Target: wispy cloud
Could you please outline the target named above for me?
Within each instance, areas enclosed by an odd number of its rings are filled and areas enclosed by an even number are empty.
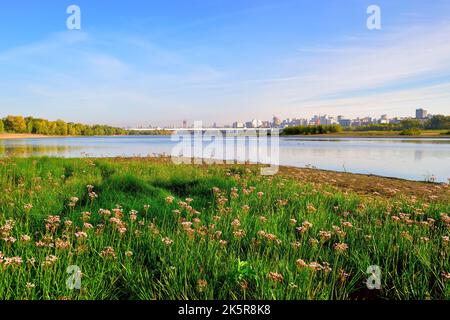
[[[430,25],[383,30],[377,33],[358,34],[347,37],[340,36],[326,45],[305,45],[287,54],[268,57],[261,60],[264,65],[257,65],[258,74],[252,74],[238,58],[218,67],[213,56],[207,59],[198,59],[195,50],[177,50],[133,34],[95,34],[79,32],[61,32],[37,42],[0,52],[0,73],[9,77],[0,77],[0,105],[8,106],[9,114],[15,110],[37,116],[60,117],[75,121],[104,122],[123,125],[127,124],[172,123],[185,118],[227,122],[255,117],[269,117],[273,114],[290,117],[322,113],[353,115],[389,113],[407,114],[420,105],[428,106],[437,113],[450,110],[450,22],[437,22]]]
[[[74,32],[69,32],[53,35],[46,39],[0,53],[0,73],[13,75],[18,78],[12,83],[6,78],[0,78],[0,104],[8,106],[9,110],[18,110],[23,113],[39,116],[55,115],[73,120],[86,119],[86,115],[79,111],[88,111],[91,116],[86,122],[107,122],[122,125],[144,121],[142,114],[158,116],[158,111],[164,110],[165,117],[170,117],[169,109],[176,110],[187,103],[180,101],[187,92],[181,92],[180,88],[214,81],[222,76],[221,72],[205,63],[194,63],[177,53],[163,48],[144,39],[135,36],[113,35],[96,35]],[[135,53],[132,60],[127,56],[123,57],[120,50],[111,50],[104,46],[106,39],[117,47],[122,47]]]
[[[421,102],[425,102],[429,105],[434,103],[437,96],[425,94],[432,88],[434,93],[440,90],[446,90],[449,79],[445,79],[450,75],[450,44],[447,40],[450,33],[450,24],[445,23],[434,26],[409,28],[391,32],[387,36],[378,38],[374,41],[368,36],[357,46],[335,46],[330,49],[326,48],[315,48],[303,49],[302,52],[314,53],[314,57],[308,55],[306,68],[300,64],[305,61],[304,56],[299,55],[298,60],[290,60],[290,68],[295,71],[300,65],[304,72],[296,75],[292,72],[290,76],[265,79],[264,93],[260,102],[279,106],[279,112],[292,112],[292,108],[300,109],[307,107],[312,112],[314,107],[319,112],[323,112],[333,106],[354,106],[352,114],[358,113],[364,108],[363,103],[377,96],[376,103],[379,108],[387,109],[387,103],[381,98],[392,95],[391,101],[395,101],[394,97],[409,95],[408,104],[403,103],[402,106],[411,110]],[[444,77],[444,84],[436,87],[429,87],[427,82]],[[330,96],[337,96],[342,98],[330,99]],[[444,104],[439,103],[440,111]],[[450,109],[450,99],[447,104]],[[348,113],[350,108],[345,108]],[[411,89],[405,90],[405,86]],[[441,93],[448,98],[447,94]]]

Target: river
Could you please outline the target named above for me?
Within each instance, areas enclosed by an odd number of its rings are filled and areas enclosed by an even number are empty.
[[[332,138],[310,137],[280,137],[279,142],[279,164],[300,167],[313,167],[321,169],[346,172],[370,174],[414,180],[424,180],[435,179],[440,182],[447,182],[450,177],[450,138]],[[83,137],[0,140],[0,157],[13,156],[96,157],[131,156],[146,156],[169,155],[178,142],[172,141],[170,136],[124,136],[120,137]],[[237,148],[246,148],[242,146]]]

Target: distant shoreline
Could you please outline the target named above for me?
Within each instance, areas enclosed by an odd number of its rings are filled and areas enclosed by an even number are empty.
[[[395,134],[373,133],[362,132],[360,133],[350,133],[345,132],[341,133],[320,134],[302,135],[280,135],[280,137],[305,138],[373,138],[391,138],[414,139],[446,139],[450,138],[450,135],[430,134],[416,135],[412,136]],[[4,133],[0,135],[0,140],[27,139],[55,138],[68,138],[97,137],[95,136],[77,136],[67,135],[63,136],[55,135],[29,134],[16,134]],[[149,134],[147,135],[118,135],[121,136],[128,136],[132,137],[145,136],[161,136],[161,134],[153,135]],[[114,137],[112,136],[101,136],[104,137]]]
[[[288,137],[307,138],[305,137],[312,138],[392,138],[413,139],[446,139],[450,138],[450,135],[417,135],[413,136],[409,135],[381,134],[324,134],[317,134],[315,135],[279,135],[282,137]]]
[[[55,138],[62,137],[60,138],[66,137],[70,137],[68,136],[61,136],[51,135],[31,134],[21,134],[11,133],[13,134],[7,133],[1,133],[0,136],[0,140],[19,139],[38,138]]]
[[[343,131],[336,133],[312,134],[308,135],[302,134],[295,134],[291,135],[287,134],[281,136],[288,137],[328,137],[339,138],[337,137],[346,138],[402,138],[406,139],[427,138],[450,138],[450,135],[442,134],[448,130],[424,130],[418,135],[401,135],[399,130],[398,132],[392,131]]]
[[[64,136],[58,135],[52,135],[32,134],[18,134],[2,133],[4,134],[0,134],[0,140],[4,140],[23,139],[31,139],[52,138],[73,138],[94,137],[100,137],[100,136],[96,136],[70,135],[62,135]],[[129,136],[127,135],[111,135],[107,136],[101,136],[102,137],[126,136]]]

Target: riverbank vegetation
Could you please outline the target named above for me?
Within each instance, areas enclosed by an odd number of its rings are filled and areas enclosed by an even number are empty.
[[[161,129],[162,130],[150,130],[152,131],[146,130],[130,130],[128,131],[128,135],[138,135],[136,136],[143,135],[171,135],[175,132],[174,131]]]
[[[413,190],[426,189],[435,190],[422,195],[407,192],[402,194],[396,180],[383,179],[369,183],[375,188],[392,189],[389,197],[369,190],[365,195],[337,186],[346,174],[341,174],[322,183],[318,178],[325,173],[307,169],[316,178],[309,182],[298,178],[291,171],[272,176],[260,176],[258,166],[245,165],[215,165],[207,166],[179,165],[157,159],[109,159],[5,158],[0,161],[0,266],[0,299],[372,299],[448,299],[450,295],[450,261],[449,256],[450,204],[438,195],[448,195],[448,185],[408,182]],[[368,290],[366,283],[371,274],[366,273],[368,266],[378,265],[381,275],[381,289]],[[72,290],[65,284],[71,275],[66,272],[69,266],[78,266],[81,273],[81,288]]]
[[[344,136],[393,136],[397,135],[406,136],[432,136],[447,135],[450,128],[450,116],[436,115],[426,120],[408,119],[402,120],[398,123],[382,124],[376,124],[348,127],[342,127],[339,125],[321,125],[299,126],[295,126],[284,128],[281,134],[284,135],[304,135],[327,134],[334,134]]]
[[[127,133],[124,129],[103,125],[88,125],[70,122],[68,123],[62,120],[51,121],[44,119],[39,119],[31,117],[15,116],[8,116],[0,120],[0,134],[4,133],[17,134],[30,134],[56,136],[79,136],[110,135],[123,135]]]
[[[384,124],[376,124],[353,127],[351,127],[347,130],[352,131],[391,131],[418,130],[450,130],[450,116],[436,115],[427,120],[409,119],[402,120],[398,123]]]
[[[417,136],[421,135],[422,131],[416,128],[410,128],[412,129],[408,129],[402,130],[399,134],[399,135],[410,136]]]
[[[315,125],[313,126],[295,126],[284,128],[281,134],[284,135],[314,135],[319,134],[338,133],[342,131],[342,127],[339,125]]]

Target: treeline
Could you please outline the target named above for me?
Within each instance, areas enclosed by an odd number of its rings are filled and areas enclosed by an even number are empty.
[[[301,126],[295,126],[284,128],[282,132],[283,135],[310,135],[321,134],[334,133],[341,132],[343,128],[339,125],[335,124],[333,125],[323,125]]]
[[[450,116],[436,115],[424,121],[413,119],[408,119],[402,120],[396,124],[377,124],[367,125],[347,128],[352,131],[399,131],[415,129],[422,130],[446,130],[450,129]]]
[[[162,130],[155,130],[151,131],[143,130],[132,130],[128,131],[128,135],[172,135],[173,133],[173,131],[160,129]]]
[[[64,135],[81,136],[108,135],[126,135],[127,131],[123,129],[104,125],[87,125],[78,123],[66,122],[62,120],[51,121],[44,119],[40,119],[31,117],[15,116],[8,116],[0,120],[0,133],[25,133],[32,134],[51,135],[66,136]]]

